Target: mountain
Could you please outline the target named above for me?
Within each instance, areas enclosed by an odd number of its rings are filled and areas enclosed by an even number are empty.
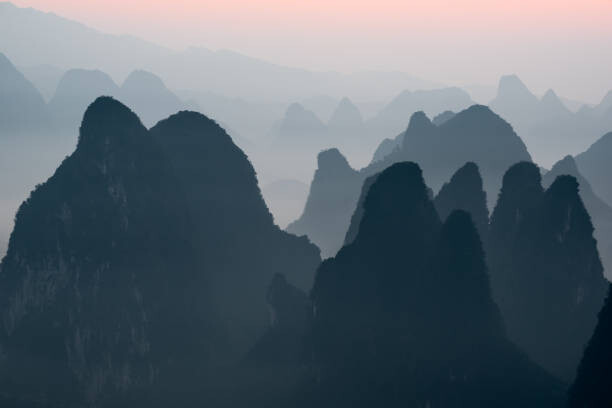
[[[329,120],[327,124],[331,131],[360,131],[363,124],[363,118],[359,109],[346,97],[340,101]]]
[[[356,201],[358,197],[361,180],[358,172],[352,169],[347,161],[337,149],[331,149],[322,152],[317,156],[318,167],[314,175],[306,203],[302,215],[285,229],[289,232],[298,235],[305,235],[320,248],[323,258],[331,256],[341,247],[351,215],[354,210]]]
[[[496,97],[489,103],[490,108],[511,122],[523,122],[530,119],[526,116],[531,111],[536,110],[539,103],[538,98],[532,94],[523,82],[515,75],[507,75],[500,78]]]
[[[257,186],[254,171],[245,154],[233,144],[230,137],[213,121],[195,112],[180,112],[147,130],[133,112],[112,98],[102,96],[87,108],[83,119],[76,151],[65,159],[50,179],[36,188],[19,209],[6,256],[0,267],[0,341],[4,358],[0,371],[0,393],[3,397],[55,406],[163,406],[173,401],[184,405],[209,400],[228,366],[237,363],[267,327],[266,286],[276,273],[287,273],[298,286],[310,287],[319,258],[317,249],[304,239],[291,236],[275,227]]]
[[[150,130],[152,137],[160,144],[167,155],[186,195],[193,225],[198,229],[192,240],[195,246],[206,250],[202,252],[202,263],[209,272],[208,284],[216,288],[214,297],[226,320],[234,327],[228,327],[229,332],[236,331],[235,338],[246,337],[236,344],[239,350],[252,346],[252,336],[256,336],[267,319],[265,300],[262,295],[274,273],[283,273],[295,285],[306,291],[312,284],[313,278],[312,272],[318,263],[318,249],[304,238],[298,238],[282,231],[275,225],[259,189],[254,169],[246,156],[233,142],[223,129],[212,120],[196,112],[180,112],[160,122]],[[301,259],[300,265],[294,264],[296,259]]]
[[[454,112],[447,110],[437,115],[432,119],[432,123],[438,126],[442,125],[445,122],[451,119],[456,115]]]
[[[389,155],[397,148],[399,147],[396,139],[385,138],[379,145],[375,151],[371,161],[371,163],[375,163],[383,160]]]
[[[485,243],[488,230],[489,218],[489,212],[487,206],[486,194],[484,190],[481,176],[477,165],[472,162],[468,162],[462,167],[451,177],[450,181],[444,184],[435,198],[434,203],[441,220],[446,220],[451,213],[456,210],[463,210],[470,214],[481,240]]]
[[[26,79],[23,75],[4,54],[0,53],[0,134],[3,137],[14,137],[20,134],[39,130],[49,126],[49,118],[45,102],[42,96],[32,83]]]
[[[110,76],[99,70],[69,69],[62,77],[59,82],[53,97],[49,102],[49,109],[53,117],[54,122],[63,129],[73,129],[77,128],[79,121],[89,104],[100,96],[119,96],[120,90]]]
[[[555,164],[550,171],[545,174],[542,178],[542,182],[545,187],[549,187],[558,176],[565,175],[573,176],[578,182],[580,196],[591,218],[594,228],[594,236],[597,242],[597,246],[604,268],[604,273],[609,280],[612,276],[612,208],[597,196],[593,191],[588,181],[579,173],[574,159],[571,156],[567,156]]]
[[[137,115],[141,118],[146,126],[151,126],[160,120],[184,108],[185,104],[172,92],[168,89],[159,77],[149,72],[141,70],[131,72],[122,85],[120,91],[120,96],[123,102],[132,107]]]
[[[319,268],[312,295],[315,312],[313,331],[313,358],[317,380],[312,384],[313,403],[319,406],[431,406],[446,407],[481,406],[561,406],[563,399],[563,388],[551,377],[531,362],[507,340],[499,313],[491,297],[483,252],[478,235],[469,215],[462,211],[454,211],[442,226],[419,169],[416,164],[404,162],[395,164],[383,171],[369,188],[358,233],[353,242],[343,247],[336,256],[324,261]]]
[[[531,154],[538,163],[544,166],[551,166],[559,157],[563,157],[568,154],[576,154],[584,150],[600,135],[612,129],[612,118],[605,115],[607,103],[606,98],[596,107],[591,109],[584,107],[577,112],[573,112],[567,108],[562,100],[553,90],[549,90],[540,98],[536,97],[516,75],[508,75],[500,79],[496,97],[489,104],[492,110],[506,119],[524,140]]]
[[[358,171],[346,172],[348,179],[343,179],[342,183],[330,179],[324,181],[321,176],[313,180],[309,197],[309,201],[321,203],[317,208],[327,208],[326,213],[319,211],[315,214],[312,207],[306,206],[299,223],[291,231],[298,235],[307,234],[322,250],[324,254],[333,254],[343,242],[337,238],[344,237],[349,227],[349,215],[334,217],[333,224],[326,217],[330,214],[352,214],[356,207],[359,190],[366,178],[378,173],[394,163],[404,161],[414,161],[421,167],[428,185],[436,192],[450,179],[457,169],[469,162],[475,163],[479,168],[487,198],[496,197],[500,187],[503,174],[511,165],[519,161],[531,159],[525,146],[509,124],[485,106],[475,105],[460,112],[439,126],[434,125],[423,112],[417,112],[412,115],[406,131],[398,136],[397,145],[401,147],[395,149],[382,160],[377,161]],[[324,190],[318,190],[314,188],[315,183],[331,185]],[[326,237],[323,241],[318,237]]]
[[[327,128],[320,119],[312,112],[305,109],[300,103],[293,103],[288,107],[284,117],[279,126],[279,132],[296,137],[303,134],[321,132]]]
[[[612,385],[611,381],[612,375],[612,350],[609,346],[612,339],[612,300],[611,291],[609,287],[607,297],[603,307],[598,316],[598,322],[594,332],[586,348],[578,369],[576,379],[569,391],[568,406],[572,408],[592,407],[601,408],[612,405]]]
[[[491,278],[493,293],[505,319],[510,339],[525,350],[530,357],[550,372],[566,381],[572,380],[583,349],[595,326],[597,313],[601,307],[607,286],[593,233],[593,226],[578,191],[578,183],[574,177],[566,175],[558,176],[547,190],[543,190],[539,169],[532,163],[523,162],[512,166],[504,176],[503,186],[496,206],[491,218],[487,255],[491,266]]]
[[[45,100],[46,101],[51,99],[64,72],[63,70],[52,65],[42,64],[43,65],[25,66],[19,68],[24,75],[40,92]]]
[[[612,205],[612,188],[610,185],[608,175],[612,169],[609,163],[609,158],[612,153],[612,132],[608,132],[594,143],[584,152],[574,157],[579,171],[589,182],[595,193],[605,201],[608,205]]]
[[[358,100],[383,100],[391,97],[400,89],[431,89],[441,85],[399,72],[367,71],[348,74],[331,71],[313,71],[280,65],[227,50],[212,50],[195,47],[177,51],[128,35],[115,35],[104,33],[57,15],[28,8],[21,8],[3,1],[0,5],[0,48],[19,66],[52,65],[64,70],[76,67],[101,70],[108,73],[117,81],[136,69],[143,69],[155,73],[164,79],[170,89],[195,89],[258,103],[274,101],[302,100],[309,97],[325,94],[338,98],[348,95]]]
[[[381,135],[387,137],[397,134],[405,130],[407,125],[407,119],[414,113],[418,111],[422,111],[429,115],[437,115],[447,110],[456,111],[461,111],[473,104],[467,92],[455,87],[429,90],[404,91],[398,95],[390,102],[373,118],[368,121],[368,126],[376,130]]]

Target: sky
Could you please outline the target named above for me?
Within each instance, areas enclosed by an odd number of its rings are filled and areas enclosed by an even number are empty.
[[[564,96],[596,103],[612,86],[612,0],[553,1],[443,0],[414,1],[386,0],[369,1],[353,0],[121,0],[13,0],[14,4],[50,12],[79,21],[102,31],[118,34],[132,34],[169,47],[180,49],[190,46],[202,46],[212,49],[229,49],[281,64],[319,70],[337,70],[347,72],[375,69],[404,71],[423,78],[456,85],[495,84],[501,74],[516,73],[535,92],[542,93],[552,87]]]

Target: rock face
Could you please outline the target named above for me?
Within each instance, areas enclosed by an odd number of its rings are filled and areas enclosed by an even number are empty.
[[[349,227],[350,215],[335,217],[333,223],[323,217],[327,214],[352,214],[356,208],[359,190],[366,179],[380,172],[394,163],[404,161],[414,161],[423,169],[423,174],[428,185],[436,192],[447,182],[456,171],[468,162],[472,162],[478,166],[482,179],[483,188],[490,201],[489,206],[493,205],[491,197],[497,197],[504,172],[513,164],[520,161],[531,161],[530,156],[520,138],[515,134],[510,125],[486,107],[475,104],[436,127],[422,111],[413,114],[406,131],[400,135],[395,148],[381,160],[373,162],[359,171],[345,171],[349,178],[340,178],[330,175],[325,178],[322,173],[312,181],[309,201],[320,203],[317,208],[327,208],[326,212],[313,212],[314,207],[306,206],[299,223],[290,231],[299,235],[308,235],[322,250],[325,255],[336,253]],[[326,242],[317,236],[328,237]],[[320,185],[330,186],[323,190]]]
[[[135,114],[120,103],[108,97],[98,99],[85,111],[76,152],[66,158],[51,178],[36,189],[21,206],[0,273],[0,312],[2,319],[0,342],[4,359],[0,371],[1,394],[20,401],[40,402],[50,406],[162,406],[172,401],[188,404],[203,400],[210,390],[209,384],[216,376],[217,368],[237,362],[268,325],[264,294],[267,283],[275,273],[290,271],[294,280],[307,287],[319,259],[316,248],[304,240],[288,235],[275,227],[259,192],[252,167],[245,156],[218,125],[200,114],[185,111],[161,122],[149,133]]]
[[[568,406],[572,408],[582,408],[589,407],[600,408],[612,406],[612,350],[610,346],[612,339],[612,289],[609,288],[607,297],[604,305],[598,316],[598,322],[594,332],[586,348],[578,369],[576,379],[570,389]]]
[[[573,176],[578,182],[580,196],[591,218],[594,228],[594,236],[597,241],[597,246],[602,262],[604,269],[604,274],[609,280],[612,279],[612,208],[602,200],[595,194],[588,181],[582,176],[578,170],[574,159],[570,156],[567,156],[554,165],[550,171],[545,174],[542,178],[543,185],[546,187],[550,186],[558,176],[565,175]]]
[[[478,235],[469,215],[463,211],[453,211],[442,226],[417,164],[404,162],[395,164],[381,173],[371,185],[363,206],[364,210],[359,231],[353,242],[343,247],[336,256],[321,263],[312,293],[315,312],[313,339],[317,380],[312,390],[314,401],[318,406],[371,406],[381,403],[386,406],[561,406],[564,391],[555,380],[532,363],[506,339],[501,318],[491,297],[483,252]]]
[[[542,187],[539,169],[533,164],[524,162],[511,167],[505,175],[502,190],[491,219],[488,254],[490,262],[493,293],[506,322],[510,338],[547,370],[567,381],[572,380],[583,349],[595,326],[597,313],[601,307],[607,286],[593,235],[593,226],[578,192],[578,184],[575,177],[560,175],[545,192]]]
[[[612,188],[609,181],[609,175],[612,170],[612,165],[609,159],[612,152],[612,132],[609,132],[596,141],[589,149],[575,157],[575,160],[579,171],[589,182],[595,193],[609,205],[612,206]]]
[[[434,203],[438,213],[443,221],[455,210],[464,210],[470,214],[482,241],[485,242],[488,231],[489,215],[487,205],[486,194],[483,189],[482,180],[477,165],[472,162],[468,162],[453,175],[449,182],[444,184],[435,198]]]
[[[305,235],[320,248],[323,258],[333,256],[341,246],[353,211],[358,197],[361,178],[358,172],[352,169],[342,154],[336,148],[321,152],[318,156],[318,168],[315,173],[310,189],[309,195],[302,216],[297,220],[289,225],[286,230],[291,233],[298,235]]]
[[[0,136],[8,135],[14,135],[17,133],[39,130],[49,125],[49,117],[43,97],[33,84],[24,77],[4,54],[0,53]]]

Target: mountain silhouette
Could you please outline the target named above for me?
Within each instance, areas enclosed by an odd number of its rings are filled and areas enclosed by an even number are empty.
[[[609,287],[607,297],[603,307],[599,314],[596,328],[587,346],[577,371],[576,379],[569,391],[568,406],[572,408],[591,407],[606,407],[612,404],[611,370],[612,366],[612,351],[609,346],[612,339],[612,303],[611,290]]]
[[[99,70],[71,69],[64,73],[58,84],[57,88],[52,98],[49,102],[49,109],[57,126],[68,130],[76,129],[83,114],[88,105],[99,96],[118,96],[120,92],[119,88],[111,78],[105,73]]]
[[[609,158],[612,151],[612,132],[609,132],[600,138],[584,152],[575,156],[576,165],[581,173],[589,182],[596,194],[608,204],[612,206],[612,188],[610,185],[608,177],[612,168],[609,162]]]
[[[344,236],[358,197],[361,180],[358,172],[352,169],[342,154],[336,148],[321,152],[318,156],[318,166],[313,179],[303,213],[300,218],[289,225],[286,230],[291,233],[298,235],[305,235],[320,248],[323,258],[331,256],[341,247]]]
[[[53,405],[120,406],[165,406],[171,401],[190,404],[208,399],[220,380],[219,369],[237,363],[267,328],[265,287],[276,273],[286,273],[302,287],[310,287],[319,258],[317,248],[302,238],[293,237],[275,227],[257,186],[254,170],[244,154],[215,122],[193,111],[176,114],[147,131],[133,112],[112,98],[102,96],[89,106],[83,118],[77,147],[49,180],[37,188],[20,208],[0,276],[2,324],[0,338],[5,359],[0,370],[0,390],[10,398]]]
[[[572,380],[583,349],[595,325],[597,313],[601,306],[607,285],[598,253],[590,217],[578,193],[578,183],[574,177],[566,175],[558,176],[546,191],[542,188],[539,169],[533,164],[524,162],[512,166],[504,176],[503,187],[491,219],[488,255],[490,261],[493,293],[505,319],[510,338],[547,370],[566,381]]]
[[[195,247],[206,249],[201,253],[201,263],[208,272],[206,284],[215,289],[211,296],[228,325],[227,329],[233,342],[228,345],[237,349],[231,353],[238,356],[251,346],[267,322],[267,307],[262,294],[274,273],[283,273],[297,286],[306,290],[312,285],[313,271],[318,262],[318,250],[304,238],[298,238],[282,231],[276,226],[260,192],[254,170],[246,155],[235,145],[223,129],[212,120],[198,113],[185,111],[174,115],[158,123],[150,132],[166,153],[182,188],[185,192],[192,223],[196,230],[193,240]],[[300,265],[294,264],[295,259],[303,259]]]
[[[612,208],[597,196],[593,191],[588,181],[582,176],[578,170],[574,159],[570,156],[567,156],[554,165],[550,171],[545,174],[542,178],[543,185],[546,187],[550,186],[558,176],[565,175],[573,176],[578,182],[580,196],[591,218],[594,228],[594,236],[597,241],[597,246],[604,268],[605,275],[609,276],[612,271]]]
[[[402,161],[382,171],[371,185],[363,206],[364,210],[358,234],[353,241],[342,248],[335,257],[324,261],[319,268],[312,295],[316,312],[313,331],[314,357],[317,379],[311,390],[315,403],[320,406],[371,406],[378,403],[387,406],[560,406],[563,399],[563,388],[551,377],[531,362],[506,339],[500,315],[491,297],[483,252],[478,235],[469,215],[461,210],[453,212],[442,226],[417,164]]]
[[[437,126],[439,126],[451,119],[456,115],[453,111],[447,110],[435,116],[432,120],[433,124]]]
[[[485,242],[488,230],[489,216],[487,205],[486,194],[483,189],[481,176],[477,165],[472,162],[468,162],[453,175],[449,182],[444,184],[435,198],[434,203],[441,220],[446,220],[449,215],[455,210],[463,210],[470,214],[481,240]]]
[[[500,79],[496,97],[489,104],[492,110],[500,115],[509,122],[525,142],[534,159],[542,165],[549,167],[560,157],[570,154],[576,154],[584,150],[599,136],[612,128],[612,119],[604,114],[607,104],[605,97],[596,108],[584,107],[575,113],[569,110],[561,99],[553,90],[549,90],[540,98],[536,97],[516,75],[508,75]]]
[[[345,97],[338,104],[327,124],[331,131],[338,130],[360,130],[360,128],[363,124],[363,118],[359,110],[349,99]]]
[[[325,127],[324,123],[310,111],[305,109],[300,103],[293,103],[288,107],[284,117],[280,125],[280,132],[281,132],[293,135],[299,135],[304,133],[324,131]]]
[[[12,63],[4,54],[0,53],[0,135],[3,137],[15,137],[16,135],[46,128],[49,126],[49,118],[45,102],[39,91],[24,76]]]
[[[398,143],[396,139],[385,138],[378,146],[372,158],[371,163],[375,163],[381,161],[382,161],[396,149],[399,148]]]
[[[133,108],[145,125],[151,126],[160,120],[184,108],[184,103],[173,93],[168,89],[159,77],[149,72],[141,70],[132,71],[121,86],[120,94],[122,101]]]
[[[455,111],[460,111],[465,109],[473,103],[468,93],[458,88],[451,87],[431,90],[403,91],[390,102],[374,117],[368,121],[369,126],[376,129],[381,134],[386,136],[397,134],[405,129],[407,125],[407,119],[414,113],[418,111],[423,111],[430,115],[436,115],[448,110]]]
[[[316,207],[306,206],[298,224],[290,230],[297,235],[308,235],[322,250],[323,254],[334,254],[343,242],[337,239],[345,236],[349,227],[350,215],[334,217],[332,224],[323,211],[314,212],[315,209],[325,207],[327,214],[352,214],[355,210],[360,189],[365,179],[382,171],[394,163],[405,161],[414,161],[421,167],[427,184],[436,192],[450,179],[457,169],[472,161],[478,166],[482,179],[484,191],[489,199],[497,196],[503,175],[507,168],[518,161],[531,160],[526,148],[509,124],[485,106],[475,105],[453,116],[439,126],[432,123],[423,111],[414,113],[405,132],[400,135],[395,148],[381,160],[375,161],[359,171],[346,172],[350,181],[343,177],[342,182],[333,181],[331,177],[324,181],[322,174],[314,179],[309,196],[309,201],[321,203]],[[315,181],[317,185],[330,184],[325,190],[315,189]],[[492,208],[493,202],[489,201],[488,205]],[[324,241],[318,236],[327,237]]]

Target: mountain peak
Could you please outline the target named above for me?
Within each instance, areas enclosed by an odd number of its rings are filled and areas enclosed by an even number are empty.
[[[517,75],[513,74],[505,75],[500,78],[498,85],[498,93],[515,92],[521,92],[530,93],[530,92],[524,83],[520,79]]]
[[[318,169],[325,172],[330,172],[343,171],[348,169],[353,170],[344,155],[336,148],[332,148],[320,152],[317,157]]]
[[[559,174],[566,174],[573,175],[578,174],[578,171],[576,163],[572,155],[566,155],[565,157],[554,164],[550,171],[551,172]]]
[[[429,195],[423,176],[421,168],[415,162],[400,162],[392,165],[380,173],[371,186],[365,198],[364,205],[364,213],[357,238],[364,237],[369,240],[380,238],[380,234],[393,236],[393,231],[406,228],[408,223],[412,229],[414,221],[420,225],[417,229],[429,230],[429,232],[438,227],[439,219]],[[419,208],[422,214],[416,214],[411,209]]]
[[[441,219],[443,221],[455,210],[461,210],[466,211],[470,214],[475,225],[482,240],[484,240],[488,226],[488,214],[486,194],[483,188],[483,183],[478,166],[473,162],[468,162],[453,174],[449,182],[445,183],[440,190],[434,201],[436,208]]]
[[[541,174],[537,165],[531,162],[523,161],[510,167],[504,175],[503,180],[503,190],[519,190],[529,185],[540,185],[541,189]]]
[[[578,188],[579,184],[577,180],[574,176],[565,174],[557,177],[547,191],[547,194],[550,194],[566,196],[574,196],[578,197]]]
[[[434,125],[439,126],[451,119],[457,114],[453,111],[447,110],[435,116],[431,123],[436,124]]]
[[[363,118],[358,108],[345,96],[339,103],[332,115],[328,123],[330,127],[353,127],[361,125],[363,122]]]
[[[434,127],[433,123],[431,121],[423,111],[418,111],[413,113],[411,117],[408,125],[407,132],[417,132]]]
[[[87,107],[81,125],[78,144],[78,148],[90,148],[97,146],[106,150],[112,144],[112,140],[117,140],[124,137],[135,137],[135,135],[140,135],[140,132],[133,132],[133,128],[142,128],[138,131],[144,131],[145,129],[137,115],[120,102],[111,97],[105,96],[98,98]]]
[[[161,78],[154,74],[148,71],[142,70],[133,70],[128,76],[123,83],[122,88],[142,88],[146,87],[167,89]]]
[[[537,97],[531,93],[531,92],[521,80],[515,75],[505,75],[500,78],[496,97],[492,104],[492,105],[505,104],[509,103],[514,104],[526,104],[535,105],[538,101]]]
[[[305,109],[303,105],[299,103],[292,103],[287,109],[280,126],[281,131],[297,132],[322,130],[326,127],[317,116],[312,111]]]

